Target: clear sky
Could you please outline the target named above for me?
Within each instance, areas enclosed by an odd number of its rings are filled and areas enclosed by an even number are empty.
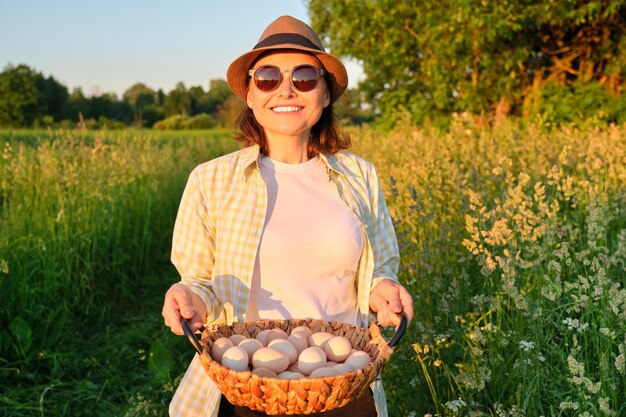
[[[9,64],[25,64],[47,76],[51,75],[69,89],[80,86],[87,95],[113,92],[119,96],[134,83],[142,82],[155,90],[161,88],[168,93],[180,80],[188,87],[200,84],[206,91],[210,79],[225,78],[226,70],[231,61],[252,48],[267,25],[277,17],[287,14],[310,23],[304,0],[131,0],[0,0],[0,69]],[[350,77],[350,86],[355,86],[362,74],[357,64],[345,61]]]

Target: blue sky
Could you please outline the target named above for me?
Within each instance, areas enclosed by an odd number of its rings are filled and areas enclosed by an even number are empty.
[[[247,0],[81,0],[0,0],[0,69],[9,64],[25,64],[47,76],[51,75],[70,89],[80,86],[87,95],[112,92],[118,95],[136,82],[142,82],[154,89],[163,88],[167,93],[181,80],[186,86],[201,85],[206,89],[210,79],[225,78],[226,69],[233,59],[252,48],[267,25],[280,15],[287,14],[310,23],[304,0],[265,0],[258,2]],[[362,75],[358,64],[346,61],[352,87]]]

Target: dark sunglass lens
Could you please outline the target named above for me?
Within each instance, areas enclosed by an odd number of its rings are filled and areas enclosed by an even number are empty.
[[[280,72],[277,68],[273,67],[261,67],[254,72],[254,81],[257,88],[263,91],[270,91],[274,89],[279,85],[281,76]]]
[[[306,65],[307,66],[301,66],[295,69],[292,73],[292,81],[294,86],[299,90],[303,92],[307,92],[313,90],[316,86],[318,82],[318,72],[314,67]]]

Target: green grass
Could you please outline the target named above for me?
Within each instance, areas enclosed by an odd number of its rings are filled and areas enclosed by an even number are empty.
[[[163,385],[178,375],[185,361],[177,358],[192,349],[171,350],[185,341],[169,337],[163,326],[159,308],[164,292],[178,275],[168,261],[174,218],[187,176],[196,164],[237,148],[229,131],[166,133],[143,131],[102,132],[7,131],[0,133],[3,150],[0,168],[0,303],[3,307],[0,311],[0,377],[3,381],[0,393],[0,415],[124,415],[125,411],[143,407],[148,398],[162,400]]]
[[[383,373],[391,416],[625,416],[626,298],[626,126],[578,128],[507,124],[487,129],[474,127],[470,119],[458,117],[447,134],[406,125],[388,133],[366,128],[352,130],[356,151],[376,164],[396,226],[402,258],[400,278],[415,297],[416,317]],[[164,133],[145,131],[75,132],[35,131],[1,131],[0,140],[0,350],[0,416],[165,416],[175,386],[193,353],[185,339],[173,335],[163,326],[160,311],[165,290],[179,278],[168,260],[173,223],[185,180],[194,165],[237,148],[227,131]]]

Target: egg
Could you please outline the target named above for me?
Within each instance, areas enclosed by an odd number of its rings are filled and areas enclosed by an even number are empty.
[[[243,340],[247,338],[243,335],[239,334],[234,334],[229,337],[229,338],[233,343],[234,346],[237,346]]]
[[[293,364],[298,358],[298,353],[296,349],[288,340],[282,339],[274,339],[268,343],[268,347],[278,350],[288,357],[289,361],[289,364]]]
[[[211,350],[211,357],[216,361],[221,363],[224,352],[230,348],[234,346],[233,342],[229,339],[225,337],[220,337],[214,341]]]
[[[328,339],[324,346],[324,350],[326,354],[328,359],[337,362],[343,362],[351,353],[352,347],[350,341],[346,338],[342,336],[335,336],[329,339]]]
[[[305,326],[297,326],[291,330],[290,334],[293,335],[297,333],[301,333],[304,334],[306,339],[307,339],[311,336],[312,332],[312,331],[309,327]]]
[[[280,351],[276,349],[268,347],[263,347],[255,352],[253,356],[252,363],[254,368],[266,368],[278,374],[286,370],[289,365],[289,360],[287,356]]]
[[[339,372],[335,369],[331,367],[320,367],[311,372],[310,377],[321,377],[334,376],[338,375]]]
[[[266,342],[266,346],[269,346],[269,344],[272,340],[281,339],[287,339],[288,335],[285,331],[279,328],[273,328],[267,335]]]
[[[267,344],[267,336],[269,333],[271,329],[266,329],[261,331],[256,335],[256,339],[259,340],[265,347]]]
[[[340,373],[352,372],[354,369],[348,365],[347,365],[344,363],[339,363],[341,364],[334,365],[333,368],[335,369]]]
[[[222,365],[230,369],[237,371],[249,371],[248,365],[249,361],[248,355],[246,351],[242,348],[237,346],[233,346],[228,349],[224,354],[222,360]]]
[[[270,377],[275,378],[279,376],[274,372],[266,368],[256,368],[251,372],[261,377]]]
[[[324,352],[321,348],[314,346],[307,348],[301,352],[298,358],[298,367],[301,373],[305,375],[310,375],[314,370],[323,366],[326,362],[326,356]]]
[[[303,378],[304,376],[302,373],[298,372],[288,371],[284,371],[278,375],[279,378],[288,379],[292,379]]]
[[[243,348],[247,352],[249,357],[250,363],[252,363],[252,359],[255,352],[261,348],[265,347],[264,346],[259,340],[250,338],[246,338],[239,342],[238,346]]]
[[[325,343],[334,336],[333,334],[326,332],[318,332],[311,334],[311,335],[308,339],[309,346],[314,346],[318,347],[323,348]]]
[[[298,353],[298,354],[308,347],[309,347],[307,338],[303,331],[299,333],[295,333],[290,334],[286,340],[290,342],[295,348]]]
[[[344,364],[349,366],[355,370],[361,369],[365,369],[371,361],[370,356],[366,352],[357,350],[352,353],[348,357],[344,362]]]
[[[297,360],[296,362],[288,366],[287,371],[293,372],[297,372],[300,373],[300,372]]]

